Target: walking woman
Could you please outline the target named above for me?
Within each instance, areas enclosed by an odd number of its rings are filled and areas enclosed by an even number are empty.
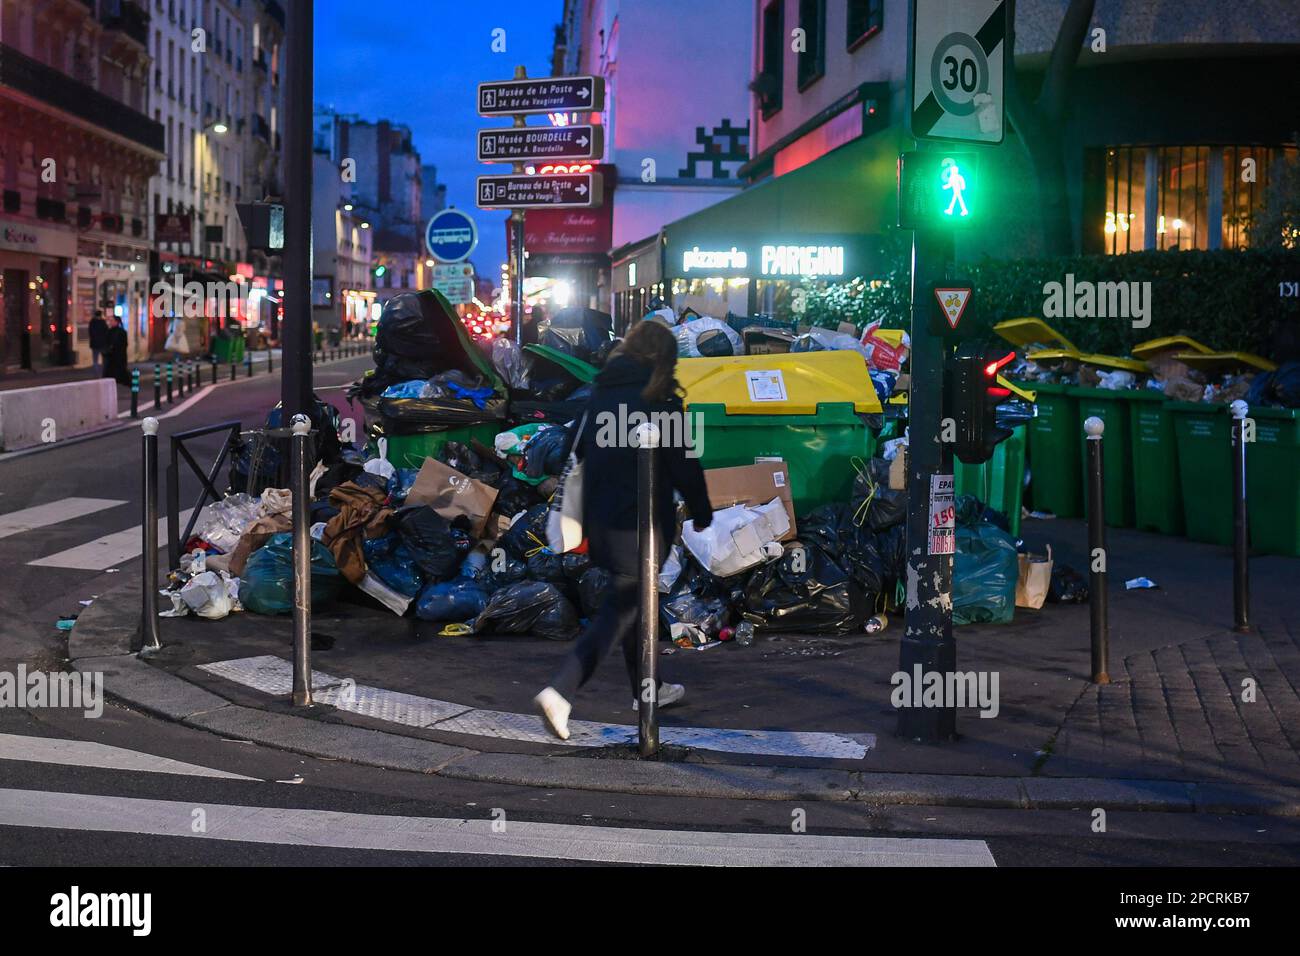
[[[599,609],[577,641],[548,686],[534,698],[548,727],[560,740],[569,738],[568,719],[576,691],[589,680],[599,662],[616,642],[621,644],[634,704],[638,697],[638,501],[637,450],[624,434],[615,434],[619,422],[626,423],[633,413],[670,413],[685,417],[680,388],[674,376],[678,349],[674,335],[660,323],[644,321],[635,324],[599,374],[573,451],[583,463],[583,519],[592,563],[610,572],[610,588]],[[675,535],[674,490],[684,498],[697,528],[707,528],[713,519],[699,458],[687,456],[683,442],[657,450],[659,478],[652,507],[660,542],[671,542]],[[659,684],[658,706],[668,706],[681,700],[685,691],[681,684]],[[684,426],[676,430],[679,436],[690,434]],[[659,557],[661,564],[667,551],[665,544]]]

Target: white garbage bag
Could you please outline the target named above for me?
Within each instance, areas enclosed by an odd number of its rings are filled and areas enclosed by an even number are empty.
[[[218,620],[228,615],[233,608],[228,581],[232,580],[229,575],[211,571],[205,571],[194,576],[180,588],[179,594],[182,601],[196,616],[211,620]]]
[[[365,472],[376,475],[386,480],[392,477],[396,469],[387,459],[388,442],[386,438],[379,438],[378,442],[379,456],[366,462],[363,467]]]
[[[679,357],[694,357],[744,354],[743,342],[739,334],[724,322],[712,317],[706,316],[683,323],[675,329]],[[723,334],[730,345],[730,352],[720,351],[712,347],[707,348],[702,352],[699,346],[699,339],[705,332],[718,332]]]
[[[196,523],[194,534],[224,553],[232,552],[247,527],[261,515],[261,503],[259,499],[242,492],[229,495],[223,500],[207,506],[200,521]]]
[[[719,577],[727,577],[749,569],[771,558],[781,556],[784,550],[778,539],[791,529],[783,501],[778,497],[767,503],[752,507],[737,505],[714,512],[712,524],[704,530],[696,531],[693,520],[685,522],[682,532],[683,543],[693,556],[712,574]]]

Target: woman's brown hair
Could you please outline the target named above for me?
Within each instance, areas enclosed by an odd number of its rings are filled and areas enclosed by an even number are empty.
[[[678,356],[677,339],[669,329],[656,321],[643,320],[634,324],[614,354],[628,357],[652,369],[651,377],[642,393],[642,398],[648,401],[665,401],[684,394],[675,377],[675,368]]]

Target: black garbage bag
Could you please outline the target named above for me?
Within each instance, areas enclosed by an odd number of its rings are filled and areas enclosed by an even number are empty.
[[[616,338],[602,344],[593,354],[590,363],[602,369],[608,361],[609,357],[618,346],[622,344],[622,338]]]
[[[494,592],[499,589],[526,580],[528,571],[527,561],[505,555],[504,550],[499,553],[494,550],[484,579],[489,592]]]
[[[889,461],[872,457],[865,469],[858,472],[855,477],[850,499],[854,510],[854,524],[867,526],[871,532],[878,532],[904,522],[906,518],[907,498],[905,491],[888,488]]]
[[[439,453],[439,459],[445,464],[464,475],[494,487],[498,487],[502,481],[503,471],[495,461],[479,454],[462,442],[446,442]]]
[[[799,540],[810,547],[816,547],[828,554],[836,556],[836,560],[848,573],[856,588],[866,595],[876,595],[886,589],[888,577],[881,551],[881,542],[889,540],[890,533],[897,530],[900,542],[904,529],[903,525],[897,525],[880,534],[873,533],[865,522],[859,526],[854,521],[854,509],[849,505],[829,504],[820,507],[798,521]]]
[[[576,584],[591,566],[591,562],[588,554],[567,553],[561,556],[563,570],[566,577]]]
[[[546,531],[549,507],[545,502],[531,507],[510,526],[499,538],[499,544],[510,556],[523,560],[540,548],[546,547],[547,537]]]
[[[391,385],[414,379],[429,379],[438,373],[457,368],[471,376],[482,376],[495,390],[504,393],[504,386],[487,357],[475,346],[462,322],[444,296],[435,290],[395,295],[387,301],[380,316],[374,351],[375,373],[361,381],[359,391],[363,395],[378,395]]]
[[[388,299],[381,312],[377,327],[375,339],[376,365],[380,364],[380,355],[425,361],[432,361],[442,348],[442,341],[435,326],[430,320],[417,295],[413,293],[403,293]]]
[[[404,507],[395,513],[397,531],[420,570],[429,581],[440,581],[455,577],[461,564],[472,545],[472,541],[465,527],[448,522],[428,505]],[[463,522],[464,518],[456,518],[457,522]]]
[[[416,604],[416,616],[422,620],[436,622],[467,622],[483,612],[489,601],[488,591],[481,582],[470,578],[458,577],[450,580],[427,585],[419,594]]]
[[[1289,408],[1300,408],[1300,361],[1286,361],[1272,372],[1262,372],[1256,375],[1246,396],[1247,403],[1252,406],[1262,405]]]
[[[781,558],[761,566],[751,574],[745,589],[744,619],[752,623],[759,632],[786,632],[828,634],[844,634],[862,630],[861,608],[851,595],[849,575],[820,547],[791,541]]]
[[[550,320],[549,326],[542,334],[539,344],[554,348],[589,363],[607,342],[613,341],[613,320],[610,314],[588,308],[570,307],[559,311]]]
[[[504,396],[495,393],[482,409],[470,399],[444,398],[381,398],[378,402],[378,411],[385,435],[406,435],[431,433],[498,421],[505,417],[506,403]]]
[[[883,590],[891,587],[898,581],[905,579],[907,562],[906,551],[906,531],[904,525],[896,525],[872,536],[873,543],[884,583]]]
[[[495,512],[508,518],[512,518],[521,512],[526,511],[544,502],[534,485],[519,480],[506,473],[498,486],[500,490],[493,508]]]
[[[557,477],[563,473],[567,458],[565,451],[570,435],[569,430],[560,424],[540,431],[533,437],[526,448],[524,473],[531,478],[540,478],[548,475]]]
[[[563,557],[548,550],[540,550],[526,559],[527,579],[555,585],[569,600],[574,601],[578,599],[576,583],[565,571]]]
[[[317,499],[327,499],[331,491],[338,486],[354,480],[365,472],[362,464],[354,461],[342,461],[328,467],[317,481],[315,488],[315,495]]]
[[[660,616],[665,636],[674,640],[673,625],[690,625],[696,627],[708,640],[716,639],[720,631],[729,624],[733,616],[730,603],[722,596],[693,593],[688,587],[677,586],[668,594],[661,596],[659,604]]]
[[[1053,565],[1046,601],[1054,603],[1076,604],[1088,602],[1090,595],[1089,584],[1086,578],[1074,569],[1057,560]]]
[[[504,587],[492,594],[487,605],[473,622],[474,633],[531,634],[553,640],[570,640],[577,634],[578,618],[575,608],[554,585],[541,582],[526,581]]]
[[[611,584],[611,575],[607,570],[596,566],[590,566],[582,574],[578,582],[579,605],[584,617],[590,618],[598,611],[608,592]]]

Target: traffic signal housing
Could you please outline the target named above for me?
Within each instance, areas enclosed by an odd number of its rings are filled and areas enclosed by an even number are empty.
[[[997,425],[997,407],[1011,397],[1011,390],[998,383],[999,371],[1015,358],[1016,351],[976,342],[962,342],[950,359],[947,380],[947,415],[955,424],[955,457],[966,464],[979,464],[989,460],[998,444],[1012,435],[1011,430]]]
[[[897,171],[898,187],[898,226],[905,229],[932,228],[958,228],[983,219],[977,157],[975,153],[951,151],[908,151],[900,154]]]

